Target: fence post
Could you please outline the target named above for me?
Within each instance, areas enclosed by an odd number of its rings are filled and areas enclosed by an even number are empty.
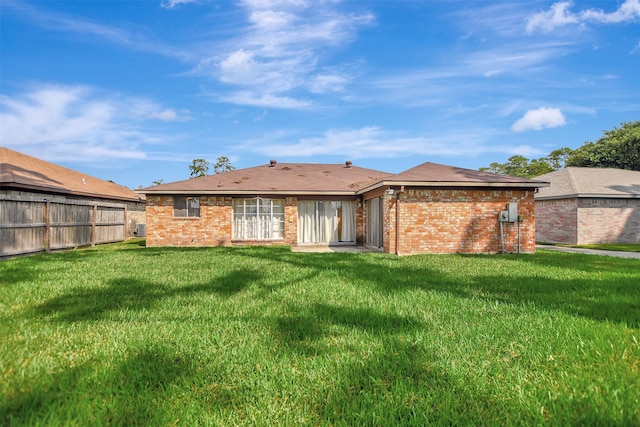
[[[45,210],[44,214],[45,226],[45,233],[44,240],[45,252],[50,253],[50,234],[51,230],[50,209],[50,200],[45,200]]]
[[[97,204],[94,204],[92,208],[91,221],[90,242],[92,247],[95,246],[96,234],[96,226],[97,208]]]

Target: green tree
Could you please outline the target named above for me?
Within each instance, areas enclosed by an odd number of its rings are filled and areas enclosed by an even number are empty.
[[[557,168],[555,168],[550,164],[546,158],[542,158],[540,159],[534,159],[530,161],[526,169],[525,177],[529,178],[533,178],[537,176],[557,170]]]
[[[193,160],[191,165],[188,166],[191,172],[191,178],[195,178],[205,176],[207,175],[209,168],[209,162],[204,159],[199,158]]]
[[[489,167],[483,167],[479,170],[499,174],[527,178],[531,178],[555,170],[546,158],[543,158],[530,160],[525,157],[520,155],[516,155],[509,158],[507,163],[491,163]]]
[[[603,136],[595,142],[588,142],[579,148],[573,151],[567,160],[566,165],[569,166],[592,167],[606,167],[640,171],[640,121],[622,123],[620,128],[615,128],[611,130],[605,131]]]
[[[574,150],[567,147],[564,147],[559,149],[553,150],[545,159],[550,166],[555,170],[564,168],[569,157],[570,157]]]
[[[230,160],[225,156],[221,156],[217,158],[217,161],[214,166],[214,173],[216,174],[225,172],[233,170],[235,170],[235,167],[231,165]]]
[[[159,185],[164,183],[164,180],[163,179],[160,179],[152,181],[152,184],[155,185]]]

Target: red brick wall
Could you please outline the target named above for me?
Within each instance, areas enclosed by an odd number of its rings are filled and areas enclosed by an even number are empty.
[[[409,188],[399,195],[399,203],[396,204],[395,196],[385,198],[385,211],[388,211],[388,222],[385,226],[385,249],[392,253],[396,253],[396,228],[398,232],[398,254],[405,255],[424,253],[497,253],[501,251],[500,227],[497,214],[505,209],[507,202],[518,202],[518,214],[524,218],[520,225],[520,253],[535,253],[535,227],[533,191],[519,190],[417,189]],[[518,223],[504,223],[505,252],[518,252]],[[398,209],[398,222],[396,226],[396,205]]]
[[[520,225],[521,253],[535,252],[535,224],[533,216],[533,191],[473,190],[430,190],[409,188],[401,195],[398,203],[395,196],[384,195],[384,250],[395,254],[398,241],[398,254],[405,255],[423,253],[496,253],[501,251],[498,217],[498,212],[505,209],[506,202],[519,202],[519,215],[524,215],[524,220]],[[173,218],[173,196],[149,196],[147,198],[147,246],[213,246],[237,244],[286,244],[295,246],[297,242],[297,197],[285,198],[285,221],[284,239],[279,241],[232,241],[232,198],[219,196],[200,196],[200,218]],[[505,248],[506,252],[517,252],[517,224],[504,224]],[[366,234],[364,204],[359,204],[356,213],[356,234],[358,243],[364,243]],[[399,207],[399,223],[395,223],[397,202]],[[400,237],[396,240],[397,230]]]
[[[232,204],[230,197],[214,196],[200,196],[200,218],[173,218],[173,196],[158,196],[148,195],[147,199],[146,218],[147,229],[146,246],[218,246],[231,244],[232,228]]]
[[[578,237],[577,244],[616,243],[640,243],[640,200],[636,199],[580,199],[578,207]]]
[[[233,214],[232,197],[200,196],[200,218],[174,218],[173,213],[173,196],[148,196],[147,201],[147,246],[216,246],[237,244],[242,245],[265,245],[276,244],[297,245],[297,197],[285,197],[284,239],[271,241],[261,240],[250,241],[246,240],[232,240],[232,220]],[[364,230],[364,223],[363,206],[356,208],[356,233],[359,244],[363,242]]]
[[[285,201],[284,238],[285,238],[283,243],[294,246],[297,244],[297,197],[287,197]]]
[[[554,243],[577,244],[578,200],[576,197],[571,199],[553,200],[540,200],[535,202],[536,218],[536,240],[540,242],[549,243]]]
[[[536,200],[536,218],[537,240],[543,242],[573,244],[622,243],[640,243],[640,199],[572,198],[573,199],[550,200]]]

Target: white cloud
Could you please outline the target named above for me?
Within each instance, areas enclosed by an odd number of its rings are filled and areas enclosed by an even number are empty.
[[[511,129],[515,132],[520,132],[528,130],[540,130],[544,128],[552,128],[566,125],[566,120],[561,110],[556,108],[541,107],[537,109],[527,111],[523,117],[518,120],[513,124]]]
[[[468,103],[470,98],[485,99],[488,93],[492,98],[502,91],[514,92],[508,97],[518,97],[531,80],[531,75],[535,78],[552,66],[554,59],[567,53],[571,48],[571,43],[563,41],[552,41],[532,42],[527,39],[527,43],[513,42],[509,44],[475,50],[459,56],[452,55],[445,63],[422,69],[396,70],[391,74],[372,78],[368,83],[376,89],[360,96],[363,103],[396,104],[413,108],[417,107],[449,105],[461,102]],[[477,77],[496,79],[495,83],[488,85]],[[521,82],[517,86],[504,83],[514,78]]]
[[[626,0],[618,9],[613,12],[608,13],[598,9],[589,9],[576,13],[569,11],[574,3],[566,1],[554,3],[549,10],[538,13],[530,17],[527,21],[526,29],[529,34],[538,30],[545,32],[550,32],[556,28],[567,25],[582,25],[590,22],[594,22],[608,24],[631,22],[640,20],[640,0]]]
[[[292,97],[260,93],[249,91],[239,91],[223,96],[222,95],[221,100],[232,104],[281,109],[295,109],[300,110],[312,107],[311,101],[305,100],[300,100]]]
[[[569,24],[575,24],[579,22],[579,18],[567,10],[571,7],[571,2],[559,2],[553,4],[550,10],[538,13],[534,15],[527,20],[527,32],[530,33],[538,29],[544,32],[549,32],[556,27]]]
[[[617,10],[611,13],[606,13],[601,10],[591,9],[581,12],[580,15],[583,20],[607,23],[617,23],[630,22],[640,20],[640,0],[626,0]]]
[[[0,96],[0,143],[4,146],[14,147],[18,149],[29,148],[33,151],[37,151],[40,157],[50,160],[69,160],[92,161],[135,158],[145,158],[146,155],[142,148],[145,144],[156,144],[163,139],[159,136],[145,130],[146,120],[179,121],[189,119],[188,112],[179,112],[161,107],[151,101],[137,98],[100,94],[97,89],[85,86],[42,85],[21,94],[11,96],[5,95]]]
[[[238,35],[224,43],[216,49],[216,55],[202,58],[194,72],[217,78],[220,82],[239,87],[238,91],[230,96],[220,97],[224,102],[232,99],[234,103],[267,107],[269,100],[274,100],[274,108],[307,108],[311,102],[296,101],[291,92],[323,93],[341,91],[352,80],[352,75],[340,72],[337,68],[328,73],[323,68],[325,57],[330,55],[331,49],[340,48],[354,39],[357,29],[374,21],[370,13],[347,13],[339,10],[334,1],[318,2],[309,2],[298,0],[245,0],[239,4],[246,10],[247,24],[238,29]]]
[[[521,74],[546,63],[567,51],[569,43],[565,42],[561,42],[551,41],[552,42],[532,43],[516,43],[488,49],[479,50],[470,54],[461,63],[458,67],[458,71],[467,75],[476,75],[481,74],[486,77],[490,77],[501,74]]]
[[[220,63],[220,69],[221,71],[220,80],[226,83],[241,85],[242,84],[249,84],[260,77],[260,71],[258,66],[254,60],[254,54],[243,49],[239,49],[231,54]]]
[[[165,121],[187,121],[192,119],[189,115],[189,111],[187,110],[176,111],[171,109],[163,109],[165,110],[155,111],[151,112],[148,116],[150,118],[154,118],[158,120]]]
[[[274,30],[284,28],[293,24],[297,20],[295,15],[289,12],[268,10],[254,10],[250,15],[249,20],[259,28],[267,30]]]
[[[528,155],[540,154],[539,150],[530,146],[498,145],[490,143],[495,133],[485,129],[474,129],[456,130],[431,136],[407,136],[397,132],[388,131],[376,126],[369,126],[356,129],[330,129],[317,136],[298,138],[297,142],[292,143],[279,141],[296,139],[289,133],[277,132],[272,136],[267,135],[263,139],[250,141],[244,148],[263,155],[272,156],[276,153],[281,157],[316,157],[326,155],[347,157],[355,159],[370,158],[390,158],[420,156],[462,156],[466,157],[488,153],[500,153]]]
[[[166,0],[168,1],[163,1],[161,4],[162,7],[168,9],[172,9],[178,5],[183,4],[195,3],[199,1],[197,0]]]
[[[39,27],[54,31],[80,34],[84,37],[93,37],[141,51],[151,52],[167,56],[188,60],[191,54],[183,49],[171,47],[135,33],[123,28],[107,25],[88,19],[65,13],[53,12],[43,8],[39,8],[26,2],[8,0],[4,0],[2,6],[7,12],[16,12]]]
[[[340,92],[344,90],[345,86],[349,80],[346,76],[338,73],[329,73],[325,74],[321,74],[314,76],[310,78],[310,88],[311,92],[316,93],[336,92]]]

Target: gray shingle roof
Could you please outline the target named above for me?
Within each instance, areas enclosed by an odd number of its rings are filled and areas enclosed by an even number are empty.
[[[535,197],[537,200],[582,197],[632,198],[640,198],[640,172],[634,171],[610,168],[593,168],[567,167],[567,168],[545,174],[535,178],[550,182],[550,186],[546,188],[541,188]]]

